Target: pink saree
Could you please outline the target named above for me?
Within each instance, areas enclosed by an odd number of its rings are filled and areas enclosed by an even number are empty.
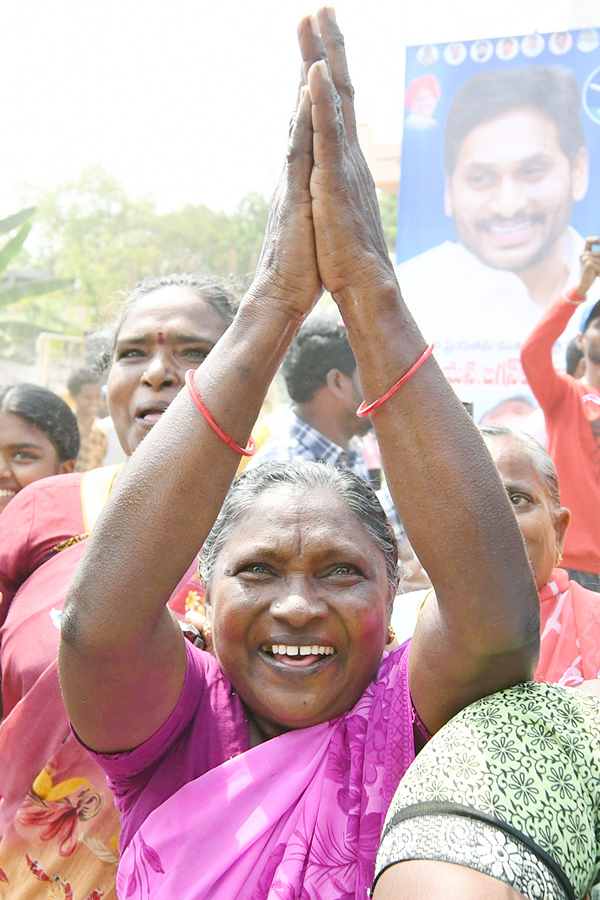
[[[408,651],[399,650],[383,658],[377,677],[350,712],[330,722],[281,735],[228,760],[182,787],[146,817],[123,853],[117,877],[118,896],[124,900],[297,900],[352,900],[366,897],[373,877],[375,858],[385,814],[399,781],[414,757],[413,710],[408,687]]]

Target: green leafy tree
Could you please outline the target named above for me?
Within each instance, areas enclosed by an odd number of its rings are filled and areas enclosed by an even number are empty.
[[[161,216],[156,223],[156,243],[162,254],[162,273],[177,271],[198,271],[227,278],[231,275],[244,280],[256,268],[268,215],[268,202],[259,194],[252,193],[243,198],[232,215],[211,210],[205,206],[186,205],[183,209]]]
[[[155,240],[161,251],[161,273],[195,271],[226,276],[228,272],[229,237],[230,225],[227,214],[214,211],[205,206],[187,205],[181,209],[171,212],[160,217],[156,224]]]
[[[58,276],[73,279],[76,287],[70,302],[74,316],[77,311],[82,332],[104,325],[110,318],[116,296],[145,276],[187,271],[197,271],[226,278],[230,276],[244,277],[253,271],[258,260],[268,213],[268,202],[258,194],[250,194],[243,199],[233,214],[214,211],[205,206],[187,205],[181,209],[164,214],[158,213],[153,202],[147,199],[134,200],[129,197],[120,182],[99,167],[85,169],[78,181],[57,188],[40,200],[36,222],[36,240],[27,257],[30,262]]]
[[[54,299],[47,295],[71,286],[70,280],[36,276],[19,279],[9,271],[9,266],[22,250],[25,241],[30,233],[36,208],[30,207],[0,221],[0,235],[8,235],[15,232],[0,249],[0,354],[5,358],[31,355],[32,341],[46,327],[56,329],[59,319],[55,314]]]
[[[42,278],[32,278],[18,282],[6,277],[6,271],[9,265],[19,253],[32,228],[32,218],[37,209],[33,207],[21,211],[0,221],[0,236],[8,234],[16,229],[16,233],[0,248],[0,279],[5,280],[0,285],[0,307],[11,306],[24,299],[25,300],[66,287],[69,283],[62,280]]]
[[[71,303],[81,330],[86,331],[106,323],[107,307],[116,293],[135,283],[146,274],[155,272],[160,263],[160,254],[155,246],[154,235],[156,216],[154,204],[149,199],[131,200],[118,180],[107,174],[99,165],[85,169],[78,181],[61,186],[44,196],[38,204],[39,228],[31,260],[57,276],[72,279],[76,286]]]

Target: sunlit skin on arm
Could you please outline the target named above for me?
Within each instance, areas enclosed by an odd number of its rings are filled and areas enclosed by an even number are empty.
[[[437,860],[415,860],[403,862],[392,866],[381,875],[374,892],[374,900],[422,900],[426,897],[430,900],[506,900],[524,900],[523,895],[502,881],[468,867]]]

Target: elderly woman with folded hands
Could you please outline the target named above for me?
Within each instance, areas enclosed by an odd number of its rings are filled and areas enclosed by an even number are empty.
[[[274,198],[258,272],[230,328],[133,455],[106,504],[80,564],[63,610],[60,668],[64,696],[75,732],[107,772],[123,818],[118,893],[131,898],[363,898],[371,883],[381,827],[391,796],[419,745],[467,703],[531,675],[539,640],[537,593],[509,501],[475,427],[448,385],[403,302],[385,246],[374,187],[357,142],[352,96],[340,31],[329,8],[298,27],[305,77],[291,127],[286,167]],[[436,598],[425,605],[411,648],[388,652],[390,612],[397,585],[397,543],[371,488],[353,475],[314,464],[271,464],[245,474],[229,489],[267,389],[297,330],[326,287],[344,318],[381,448],[389,487],[415,549],[435,584]],[[164,603],[202,545],[201,573],[206,587],[207,640],[212,655],[185,642]]]

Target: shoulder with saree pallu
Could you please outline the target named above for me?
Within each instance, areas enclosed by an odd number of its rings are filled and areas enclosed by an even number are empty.
[[[212,657],[188,645],[188,671],[179,704],[167,723],[147,742],[130,753],[96,756],[108,775],[123,817],[122,857],[116,882],[120,898],[167,900],[262,900],[300,897],[304,900],[335,900],[365,897],[371,882],[384,816],[400,779],[414,757],[413,709],[408,686],[408,645],[384,656],[376,677],[352,710],[333,721],[285,733],[250,749],[244,708]],[[213,745],[207,749],[200,744],[207,736]],[[147,794],[154,798],[149,810]]]
[[[110,466],[95,473],[62,475],[37,481],[15,496],[0,518],[0,660],[4,717],[0,724],[0,879],[5,900],[33,900],[51,884],[56,897],[97,898],[116,898],[115,882],[118,851],[119,820],[102,770],[82,752],[70,735],[61,695],[56,666],[61,611],[65,593],[86,542],[86,538],[110,490],[116,468]]]
[[[540,591],[540,616],[541,632],[540,655],[534,679],[564,686],[576,686],[585,681],[600,678],[600,594],[589,590],[570,580],[565,570],[557,568],[552,571],[551,579]]]
[[[86,539],[106,501],[119,466],[110,466],[83,474],[62,475],[34,482],[13,499],[0,518],[0,657],[4,717],[0,722],[0,895],[7,900],[33,900],[45,894],[44,885],[52,885],[56,897],[73,895],[76,900],[116,900],[115,878],[118,855],[119,818],[103,771],[72,738],[59,687],[56,661],[62,605],[74,571],[86,544]],[[182,610],[184,605],[171,599],[170,605]]]

